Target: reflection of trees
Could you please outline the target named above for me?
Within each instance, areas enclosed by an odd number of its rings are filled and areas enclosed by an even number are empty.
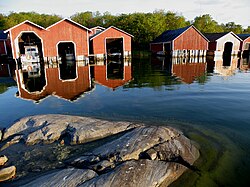
[[[14,81],[10,83],[0,83],[0,94],[2,94],[7,91],[9,87],[17,85],[16,84]]]
[[[204,84],[210,80],[210,74],[206,72],[205,67],[207,63],[199,63],[189,64],[192,66],[188,66],[188,64],[177,64],[178,67],[181,66],[180,72],[174,72],[174,68],[170,60],[166,59],[164,61],[152,59],[141,61],[133,61],[132,66],[133,80],[129,84],[123,87],[131,88],[138,87],[138,88],[145,87],[149,87],[153,88],[157,90],[166,89],[161,86],[179,85],[184,82],[190,84],[194,82],[194,81],[199,84]],[[190,69],[189,67],[195,67]],[[201,65],[197,67],[196,65]]]
[[[206,73],[204,75],[197,77],[196,76],[196,81],[200,84],[204,84],[208,82],[210,80],[210,76]]]
[[[126,87],[132,88],[135,87],[151,87],[155,89],[161,89],[161,86],[168,85],[172,85],[181,84],[181,83],[180,79],[174,76],[171,76],[170,69],[169,71],[166,67],[162,69],[162,66],[155,64],[150,62],[150,60],[146,61],[135,61],[132,63],[133,73],[133,79]]]
[[[0,94],[5,93],[3,92],[7,91],[8,87],[9,86],[3,85],[0,84]]]

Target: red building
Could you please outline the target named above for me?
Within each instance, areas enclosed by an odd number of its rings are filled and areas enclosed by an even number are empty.
[[[113,26],[110,27],[104,30],[103,29],[103,28],[98,27],[91,29],[93,30],[93,34],[90,38],[90,54],[91,54],[98,58],[103,59],[103,58],[113,54],[119,54],[124,57],[130,56],[131,54],[131,44],[132,38],[133,36],[126,32]]]
[[[104,64],[98,64],[94,66],[93,65],[94,71],[94,78],[97,83],[112,89],[114,90],[119,87],[122,86],[128,82],[132,79],[132,74],[131,65],[129,62],[119,63],[112,63],[112,62],[108,64],[102,63]]]
[[[172,54],[172,56],[203,56],[206,54],[206,50],[208,50],[208,44],[209,40],[197,29],[192,25],[190,26],[174,30],[169,30],[164,32],[159,36],[152,42],[150,44],[150,48],[153,53],[161,55]]]
[[[15,59],[19,58],[20,54],[24,54],[24,46],[27,45],[34,45],[34,44],[38,47],[40,55],[45,61],[54,61],[58,58],[66,55],[66,51],[69,53],[73,54],[76,60],[85,60],[85,58],[88,58],[89,52],[88,43],[89,37],[89,33],[91,30],[69,19],[66,18],[46,28],[40,26],[27,20],[5,31],[5,33],[9,33],[11,42],[13,57]]]
[[[250,34],[238,34],[238,38],[239,37],[242,39],[240,47],[240,50],[242,54],[242,57],[245,58],[250,59]]]
[[[8,55],[11,51],[10,41],[8,37],[8,34],[4,33],[4,31],[0,30],[0,55]]]

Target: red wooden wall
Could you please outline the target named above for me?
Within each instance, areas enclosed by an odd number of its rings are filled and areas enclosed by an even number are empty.
[[[131,36],[128,35],[123,32],[120,31],[112,27],[110,27],[92,39],[93,43],[93,54],[104,54],[106,53],[105,48],[106,42],[106,38],[119,38],[123,37],[124,38],[123,43],[124,47],[124,51],[131,51]]]
[[[87,30],[67,20],[64,20],[59,22],[52,26],[47,30],[37,27],[35,25],[28,23],[30,22],[25,22],[22,24],[12,29],[11,31],[13,48],[14,54],[13,58],[18,58],[15,53],[16,50],[14,41],[18,36],[21,32],[35,32],[36,35],[42,40],[43,44],[43,49],[44,57],[53,57],[57,56],[57,47],[56,45],[61,41],[63,41],[72,42],[76,44],[76,54],[77,56],[82,55],[88,56],[88,37]]]
[[[15,52],[17,49],[15,47],[14,40],[18,37],[20,33],[24,31],[28,31],[35,32],[35,33],[38,37],[43,38],[44,36],[44,32],[46,31],[41,28],[35,26],[27,22],[24,23],[16,27],[11,30],[11,34],[12,38],[11,36],[12,41],[11,41],[13,45],[12,44],[12,49],[14,53],[13,56],[13,58],[18,58],[18,55],[17,57]]]
[[[154,53],[156,53],[160,51],[163,51],[163,43],[159,44],[150,44],[150,50]]]
[[[79,26],[74,24],[68,20],[64,20],[56,24],[48,29],[44,38],[44,55],[49,57],[53,56],[57,56],[57,49],[56,45],[61,41],[74,42],[76,49],[75,47],[76,54],[77,56],[82,55],[88,56],[88,37],[87,33],[88,31],[84,29]]]
[[[185,50],[183,49],[190,50],[207,50],[208,48],[208,41],[198,32],[192,27],[191,27],[183,33],[177,38],[174,41],[174,49],[172,50]]]

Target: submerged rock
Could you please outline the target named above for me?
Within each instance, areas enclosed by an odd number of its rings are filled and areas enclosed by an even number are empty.
[[[76,187],[85,182],[97,176],[97,175],[94,171],[90,170],[87,170],[70,168],[69,169],[65,169],[55,172],[45,175],[31,182],[21,186],[24,187],[37,187],[41,186],[52,187]]]
[[[6,168],[0,169],[0,182],[6,181],[11,179],[15,177],[16,172],[16,168],[15,166],[11,166]]]
[[[155,161],[143,159],[144,160],[134,160],[128,161],[122,164],[110,172],[94,178],[82,184],[80,187],[93,187],[97,186],[108,187],[134,187],[132,186],[141,187],[155,187],[160,185],[164,182],[165,187],[170,184],[174,181],[185,171],[185,167],[177,163],[169,163],[161,161]]]
[[[5,155],[1,155],[3,156],[0,156],[0,166],[3,166],[8,160],[8,159]]]
[[[175,180],[197,160],[199,156],[199,152],[195,145],[179,131],[167,126],[149,126],[127,122],[115,122],[84,117],[60,115],[42,115],[23,118],[4,132],[3,141],[5,152],[12,147],[6,148],[12,144],[21,145],[25,144],[31,146],[41,143],[48,148],[50,143],[57,141],[59,147],[64,147],[70,145],[77,145],[111,136],[108,140],[102,141],[102,143],[96,144],[94,148],[88,149],[79,153],[79,149],[75,146],[78,151],[74,151],[79,155],[73,155],[70,151],[67,155],[71,154],[72,159],[65,160],[69,156],[60,156],[60,161],[67,165],[78,169],[64,169],[39,177],[25,186],[112,186],[116,187],[129,186],[158,186],[162,185],[166,186],[170,184]],[[48,151],[42,156],[49,159]],[[33,158],[37,154],[25,154]],[[53,164],[59,161],[59,160],[53,160]],[[87,146],[85,144],[80,146]],[[119,136],[113,136],[119,134]]]

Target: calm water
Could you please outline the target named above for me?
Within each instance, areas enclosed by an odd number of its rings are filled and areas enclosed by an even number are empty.
[[[22,117],[30,115],[54,113],[97,117],[107,119],[141,121],[153,125],[171,125],[183,131],[185,135],[198,143],[201,151],[201,157],[196,164],[200,172],[186,172],[173,186],[248,186],[250,182],[250,83],[249,63],[239,63],[237,59],[233,59],[230,66],[224,67],[222,62],[218,61],[214,62],[184,62],[180,60],[153,59],[135,60],[121,64],[112,62],[106,65],[102,63],[94,66],[78,68],[77,74],[80,79],[73,82],[57,79],[57,82],[53,82],[60,74],[60,70],[53,68],[46,73],[47,82],[42,81],[43,86],[36,86],[37,81],[31,80],[25,76],[21,79],[29,83],[16,86],[11,86],[0,92],[0,127],[7,127]],[[46,89],[38,94],[30,93],[26,90],[41,90],[45,84]]]

